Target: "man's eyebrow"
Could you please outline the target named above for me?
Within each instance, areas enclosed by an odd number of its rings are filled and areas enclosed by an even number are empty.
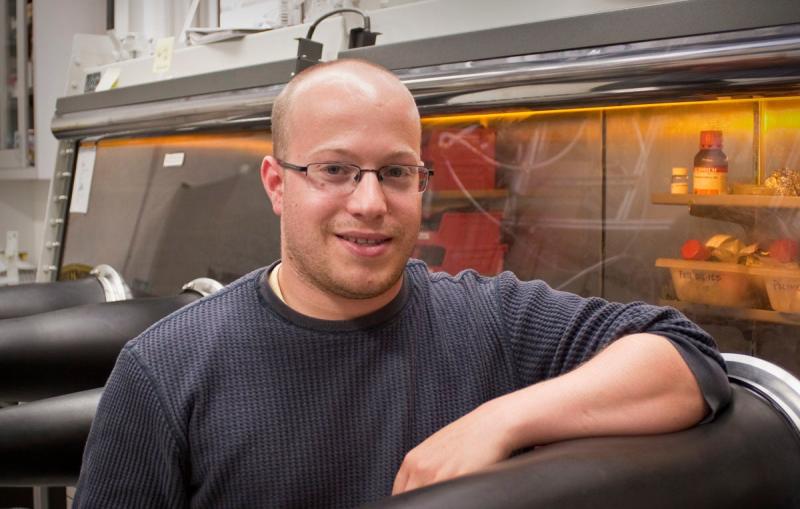
[[[313,151],[315,155],[320,155],[333,154],[337,157],[341,157],[350,160],[356,160],[358,157],[358,153],[345,148],[332,147],[328,148],[323,147],[318,150]],[[419,158],[418,154],[413,151],[400,149],[389,153],[384,157],[386,161],[390,161],[407,157],[413,157],[415,160]]]
[[[313,151],[313,154],[317,155],[320,154],[335,154],[335,156],[350,159],[354,158],[356,155],[355,153],[347,149],[334,147],[321,147]]]

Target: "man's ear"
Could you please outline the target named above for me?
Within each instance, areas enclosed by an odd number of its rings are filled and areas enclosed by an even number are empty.
[[[280,217],[282,208],[284,186],[283,179],[283,170],[273,156],[266,156],[262,162],[260,173],[263,186],[271,202],[274,213]]]

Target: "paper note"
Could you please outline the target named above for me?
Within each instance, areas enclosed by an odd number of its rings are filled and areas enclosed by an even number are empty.
[[[121,69],[117,67],[105,69],[102,73],[100,80],[94,90],[96,92],[108,90],[115,87],[119,78]]]
[[[96,146],[89,147],[81,147],[78,153],[72,195],[69,213],[87,213],[91,189],[93,172],[96,154]]]
[[[174,37],[166,37],[158,40],[156,44],[152,69],[153,73],[164,73],[170,70],[174,43]]]
[[[5,270],[6,272],[5,284],[13,285],[19,283],[18,250],[18,231],[7,231],[5,252],[6,264]]]
[[[183,165],[185,155],[182,151],[177,153],[169,153],[165,154],[163,164],[164,167],[178,167]]]

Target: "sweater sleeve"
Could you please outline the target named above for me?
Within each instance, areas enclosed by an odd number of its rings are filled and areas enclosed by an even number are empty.
[[[144,367],[132,351],[129,344],[121,353],[100,401],[84,452],[82,465],[73,507],[78,508],[140,507],[157,508],[171,508],[188,507],[186,470],[178,433],[170,421],[164,405]]]
[[[512,351],[518,385],[522,387],[566,373],[588,360],[610,343],[626,335],[638,333],[651,333],[668,339],[678,351],[694,375],[711,411],[706,421],[712,419],[730,400],[730,391],[724,362],[711,336],[674,308],[653,306],[642,302],[626,303],[613,303],[597,297],[586,298],[552,289],[542,281],[521,282],[510,274],[502,274],[497,281],[503,319]]]

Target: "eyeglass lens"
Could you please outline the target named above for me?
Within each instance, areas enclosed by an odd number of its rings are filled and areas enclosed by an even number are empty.
[[[389,165],[376,170],[363,170],[355,165],[336,163],[314,163],[307,166],[308,176],[318,188],[333,192],[352,192],[364,176],[364,173],[375,172],[384,189],[388,191],[400,193],[419,193],[424,191],[427,186],[429,176],[427,168],[407,165]]]

